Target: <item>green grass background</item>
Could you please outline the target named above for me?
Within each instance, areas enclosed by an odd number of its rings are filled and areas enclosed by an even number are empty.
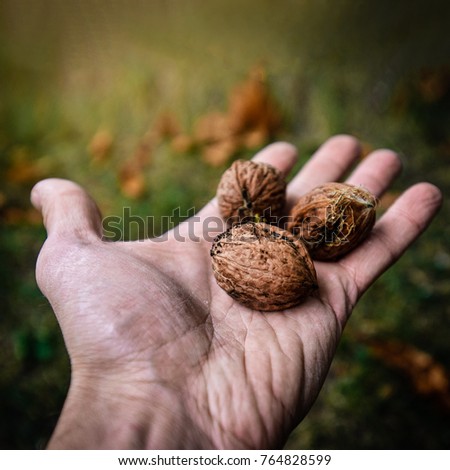
[[[69,363],[53,313],[34,282],[34,265],[46,231],[29,216],[29,190],[40,177],[55,176],[73,179],[88,189],[105,215],[121,215],[123,207],[131,207],[134,215],[170,216],[174,208],[199,208],[212,197],[224,166],[209,167],[195,151],[176,154],[166,142],[158,145],[144,174],[149,186],[142,198],[128,199],[120,190],[117,171],[161,112],[171,112],[189,134],[197,118],[212,110],[225,110],[228,93],[257,64],[265,68],[272,95],[282,111],[283,125],[276,138],[288,140],[298,147],[302,163],[329,136],[340,132],[358,136],[367,148],[390,147],[402,153],[405,170],[393,188],[398,192],[423,179],[435,183],[446,193],[450,183],[450,66],[449,3],[441,1],[400,1],[212,0],[149,0],[113,1],[3,0],[0,4],[0,444],[0,449],[44,448],[57,419],[68,387]],[[450,287],[449,206],[445,203],[436,221],[404,257],[370,289],[354,312],[323,390],[310,413],[292,435],[286,447],[292,449],[406,448],[446,449],[450,440],[449,411],[432,397],[420,395],[407,376],[376,358],[362,338],[399,340],[429,354],[450,371],[449,321]],[[109,160],[95,163],[87,148],[94,134],[103,127],[115,138]],[[30,177],[17,177],[17,161],[32,169]],[[251,157],[250,150],[234,156]]]

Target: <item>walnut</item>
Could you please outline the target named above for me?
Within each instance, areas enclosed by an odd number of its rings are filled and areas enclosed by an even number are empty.
[[[285,203],[286,184],[281,172],[275,168],[265,163],[250,161],[236,160],[232,165],[223,175],[218,186],[217,195],[218,203],[221,215],[229,224],[240,223],[247,221],[260,220],[269,221],[278,220],[282,213]]]
[[[302,196],[292,210],[288,229],[305,243],[313,259],[318,260],[335,260],[346,254],[353,249],[366,238],[374,225],[376,217],[376,208],[377,200],[372,194],[363,188],[347,184],[333,182],[322,185]]]
[[[234,225],[225,232],[217,236],[211,249],[212,264],[214,275],[219,286],[240,303],[249,308],[264,311],[273,311],[285,309],[295,306],[312,294],[317,288],[317,281],[315,268],[304,244],[290,233],[277,227],[261,222],[249,222]]]

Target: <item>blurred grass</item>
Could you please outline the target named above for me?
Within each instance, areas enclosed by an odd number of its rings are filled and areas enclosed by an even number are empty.
[[[290,1],[248,0],[180,1],[20,1],[4,0],[0,5],[0,340],[2,364],[0,375],[0,448],[43,448],[58,417],[68,384],[69,364],[55,318],[34,282],[34,263],[46,233],[29,204],[29,190],[38,179],[49,176],[68,177],[85,186],[96,199],[104,215],[122,215],[122,207],[131,207],[133,214],[158,218],[178,208],[200,208],[214,193],[218,178],[228,163],[210,166],[195,146],[184,151],[176,150],[166,137],[146,149],[145,138],[165,112],[175,119],[185,135],[193,135],[198,118],[212,111],[225,111],[231,91],[257,66],[265,71],[268,87],[283,116],[283,126],[270,138],[285,139],[297,144],[303,163],[325,138],[335,133],[351,133],[360,138],[367,150],[386,146],[402,152],[405,170],[393,188],[399,192],[416,181],[429,180],[446,192],[450,185],[448,166],[450,154],[450,39],[447,32],[450,7],[441,1],[415,2]],[[446,203],[437,219],[403,259],[374,285],[359,304],[345,334],[324,389],[310,413],[292,435],[287,448],[447,448],[450,441],[449,412],[435,396],[420,394],[411,379],[415,369],[396,370],[374,355],[368,340],[394,339],[428,353],[435,362],[450,370],[448,337],[450,284],[449,209]],[[90,144],[99,130],[112,138],[104,157],[95,159]],[[123,169],[137,164],[144,183],[131,179],[132,191],[124,191]],[[257,148],[242,147],[228,158],[249,157]],[[151,229],[158,234],[164,227],[156,226]]]

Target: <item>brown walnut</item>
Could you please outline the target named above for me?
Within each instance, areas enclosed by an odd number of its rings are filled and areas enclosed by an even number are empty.
[[[249,222],[234,225],[225,232],[217,236],[211,249],[212,263],[214,275],[219,286],[225,290],[229,295],[245,306],[255,310],[268,311],[273,311],[285,309],[295,306],[312,294],[317,288],[317,281],[315,269],[312,261],[304,244],[290,233],[277,227],[264,223]]]
[[[230,224],[240,223],[254,220],[277,221],[281,215],[285,204],[286,183],[281,172],[270,165],[260,162],[236,160],[223,175],[219,183],[217,191],[217,198],[220,212],[223,218]]]
[[[305,243],[313,259],[318,260],[334,260],[343,256],[353,249],[366,238],[374,225],[376,217],[376,208],[377,200],[372,194],[363,188],[348,184],[332,182],[319,186],[301,197],[291,211],[288,229]]]

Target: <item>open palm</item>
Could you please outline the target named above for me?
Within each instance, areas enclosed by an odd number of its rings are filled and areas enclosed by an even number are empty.
[[[440,205],[441,196],[437,188],[425,183],[416,185],[403,194],[378,222],[368,240],[340,261],[333,263],[315,263],[319,282],[319,296],[310,298],[298,307],[280,312],[252,311],[240,305],[217,286],[212,273],[209,251],[214,233],[205,231],[208,219],[216,223],[219,215],[214,199],[195,218],[184,223],[164,241],[106,242],[101,239],[101,217],[94,203],[80,187],[69,181],[52,179],[40,182],[33,190],[32,201],[43,212],[48,238],[38,259],[37,278],[40,288],[49,300],[59,321],[71,361],[72,379],[68,397],[49,447],[59,448],[279,448],[313,403],[324,381],[345,324],[356,302],[369,285],[400,256],[425,228]],[[291,206],[301,194],[324,182],[339,180],[358,157],[360,147],[354,138],[336,135],[325,143],[288,185],[288,199]],[[368,156],[350,175],[348,182],[363,185],[379,197],[401,169],[397,154],[388,150],[379,150]],[[296,162],[295,150],[289,144],[279,143],[267,147],[254,158],[271,164],[287,174]]]

